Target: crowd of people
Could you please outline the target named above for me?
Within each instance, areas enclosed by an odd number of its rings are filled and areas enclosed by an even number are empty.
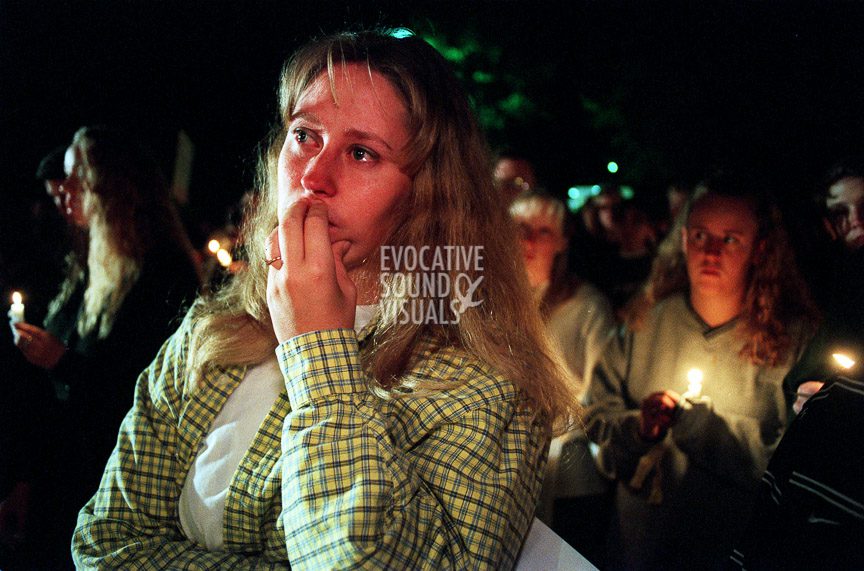
[[[831,242],[829,288],[813,289],[801,273],[776,201],[759,177],[727,171],[713,172],[693,188],[670,186],[668,215],[658,221],[613,185],[603,186],[576,215],[542,187],[529,159],[508,151],[494,164],[459,81],[443,58],[419,37],[374,30],[326,37],[305,45],[286,63],[279,86],[280,119],[259,159],[258,188],[244,209],[231,276],[217,283],[206,276],[181,223],[157,163],[146,149],[117,129],[91,125],[76,132],[68,146],[48,154],[36,173],[56,208],[59,238],[49,255],[66,269],[45,312],[10,313],[9,364],[0,401],[0,565],[5,569],[148,569],[513,568],[536,516],[601,569],[812,568],[812,564],[864,565],[861,447],[854,431],[861,426],[862,287],[864,244],[864,163],[846,158],[831,169],[815,195]]]

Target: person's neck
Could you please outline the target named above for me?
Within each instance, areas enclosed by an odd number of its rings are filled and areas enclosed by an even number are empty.
[[[712,296],[701,295],[697,292],[691,292],[690,297],[690,302],[693,309],[706,324],[712,328],[720,326],[736,318],[741,312],[743,305],[743,295],[726,296],[710,295]]]

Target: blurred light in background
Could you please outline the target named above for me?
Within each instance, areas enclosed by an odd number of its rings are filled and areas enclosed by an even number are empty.
[[[596,184],[592,185],[577,185],[569,188],[567,194],[568,199],[567,204],[570,211],[575,213],[584,206],[585,203],[591,198],[599,195],[602,189],[601,185]],[[622,199],[629,200],[635,196],[635,192],[632,186],[618,186]]]

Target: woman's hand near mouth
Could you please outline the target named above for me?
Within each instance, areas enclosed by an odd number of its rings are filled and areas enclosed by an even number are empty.
[[[275,334],[280,343],[297,335],[321,329],[348,328],[353,326],[357,293],[355,285],[349,277],[342,260],[349,246],[348,240],[338,240],[331,243],[331,226],[328,220],[327,206],[321,202],[301,198],[282,211],[278,226],[270,236],[267,246],[268,258],[282,257],[270,266],[267,285],[267,301]]]

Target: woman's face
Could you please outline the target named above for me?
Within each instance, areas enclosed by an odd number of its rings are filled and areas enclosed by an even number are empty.
[[[399,204],[405,200],[412,188],[412,179],[405,171],[404,151],[409,141],[406,109],[401,97],[386,78],[362,65],[349,63],[336,69],[334,76],[336,102],[326,73],[322,73],[300,97],[287,126],[287,136],[279,158],[278,181],[278,198],[280,213],[300,197],[309,196],[327,205],[331,243],[346,241],[349,247],[343,259],[348,270],[356,269],[368,258],[376,257],[381,246],[398,223]]]
[[[559,226],[553,218],[541,212],[524,216],[518,215],[514,217],[518,229],[524,262],[531,287],[537,287],[550,281],[556,256],[566,248],[566,243]]]
[[[742,198],[708,195],[696,203],[688,218],[687,225],[683,230],[683,243],[691,292],[706,296],[735,297],[742,299],[747,289],[750,272],[757,246],[758,223],[749,202]]]
[[[850,250],[856,250],[864,246],[864,179],[857,177],[847,177],[838,181],[830,187],[826,201],[826,207],[828,211],[830,221],[836,233],[844,242]]]
[[[67,148],[64,158],[64,170],[66,174],[66,178],[60,186],[60,192],[62,196],[67,219],[80,228],[88,228],[88,222],[84,205],[84,195],[85,191],[83,180],[84,168],[80,149],[74,145]]]

